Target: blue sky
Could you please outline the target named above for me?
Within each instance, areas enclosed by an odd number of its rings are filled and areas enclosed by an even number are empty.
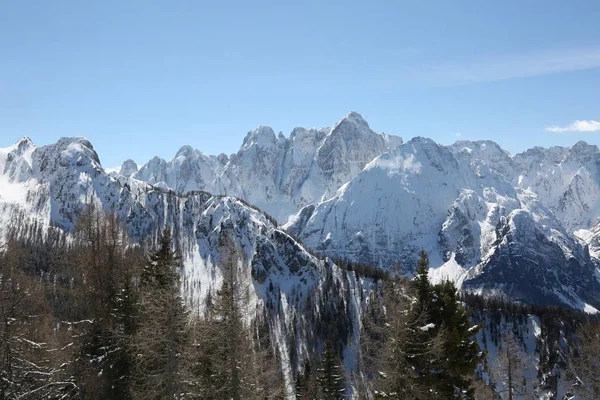
[[[190,144],[208,154],[236,152],[247,132],[262,123],[287,134],[296,126],[329,126],[353,109],[362,114],[374,130],[409,137],[426,136],[448,145],[458,139],[493,139],[513,153],[535,145],[570,145],[581,139],[600,145],[600,88],[600,1],[373,1],[173,1],[20,1],[0,1],[0,148],[27,134],[39,145],[54,142],[61,136],[86,136],[93,142],[106,168],[118,165],[128,157],[142,163],[155,155],[170,159],[181,145]]]

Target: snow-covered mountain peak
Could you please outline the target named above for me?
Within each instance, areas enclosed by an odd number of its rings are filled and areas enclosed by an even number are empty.
[[[16,142],[13,146],[17,151],[23,152],[33,147],[34,147],[33,141],[27,136],[24,136]]]
[[[136,172],[134,176],[135,178],[149,183],[154,184],[165,181],[166,177],[167,162],[163,159],[157,156],[155,156],[145,165]]]
[[[4,148],[0,148],[0,173],[4,173],[5,164],[15,158],[20,156],[29,150],[36,148],[33,143],[29,137],[25,136],[12,145],[8,147]]]
[[[139,169],[137,164],[134,160],[130,159],[129,159],[124,162],[123,163],[119,171],[119,174],[126,177],[129,177],[134,174],[138,172]]]
[[[378,157],[368,164],[363,171],[368,171],[374,169],[379,169],[383,170],[388,174],[413,173],[417,174],[420,172],[422,165],[421,161],[415,158],[414,154],[405,155],[400,151],[395,151],[393,152],[384,154]]]
[[[88,166],[95,170],[102,169],[101,163],[98,155],[90,141],[84,137],[62,137],[54,144],[38,148],[38,158],[40,162],[47,161],[58,161],[61,167],[73,166],[77,167]],[[43,163],[39,168],[44,169]],[[55,160],[47,160],[53,158],[54,156]]]
[[[456,141],[453,145],[449,146],[453,151],[461,151],[465,149],[472,150],[465,152],[473,155],[478,154],[493,154],[502,155],[510,157],[510,154],[505,150],[500,147],[500,145],[493,141],[489,140],[479,140],[475,141],[463,140],[459,140],[461,141]]]
[[[295,127],[292,131],[288,140],[292,142],[296,141],[300,141],[304,140],[309,137],[315,139],[320,139],[320,137],[324,136],[323,130],[319,130],[315,128],[308,129],[303,127]]]
[[[485,164],[486,167],[499,173],[505,177],[509,182],[515,173],[515,163],[511,155],[496,143],[489,140],[483,140],[481,141],[458,141],[448,147],[458,160],[471,164],[473,168],[480,168],[480,164]]]
[[[367,164],[364,170],[365,172],[374,169],[380,169],[386,175],[401,174],[409,175],[413,174],[419,175],[423,166],[428,166],[433,165],[439,170],[442,163],[446,160],[456,167],[456,163],[451,154],[442,146],[430,139],[422,137],[416,137],[388,153],[383,154]]]
[[[423,137],[415,137],[396,149],[395,153],[403,154],[405,158],[412,154],[414,157],[422,163],[428,163],[430,164],[440,171],[444,171],[444,169],[450,166],[455,169],[458,168],[458,164],[453,154],[446,147],[439,144],[431,139]]]
[[[587,162],[595,157],[600,159],[600,151],[597,145],[591,145],[584,141],[579,141],[573,146],[568,150],[565,161]]]
[[[249,132],[245,138],[240,152],[247,150],[253,146],[257,146],[264,149],[268,149],[274,146],[277,142],[277,138],[274,131],[270,126],[261,125],[254,130]]]
[[[4,181],[21,182],[28,180],[31,176],[31,166],[32,164],[31,155],[35,149],[35,147],[30,139],[26,137],[24,137],[11,146],[4,148],[0,148],[0,180]],[[0,197],[2,197],[2,193],[0,193]]]
[[[370,129],[368,124],[366,120],[358,113],[354,111],[350,111],[347,115],[335,124],[332,129],[332,133],[338,129],[342,129],[342,126],[354,125],[366,130]]]
[[[375,135],[380,136],[371,130],[368,124],[361,115],[353,111],[351,112],[335,124],[331,129],[329,133],[330,139],[325,139],[330,141],[334,138],[339,137],[343,137],[346,142],[354,140],[363,137],[367,137]]]
[[[587,303],[595,305],[594,295],[600,288],[594,276],[594,268],[586,249],[556,215],[567,215],[571,221],[578,221],[572,205],[586,209],[597,193],[588,169],[580,166],[568,173],[560,168],[547,174],[569,185],[568,208],[559,214],[543,203],[543,197],[535,195],[540,185],[516,189],[510,184],[517,167],[510,155],[492,141],[462,142],[446,147],[426,138],[416,137],[396,149],[373,160],[353,179],[342,187],[333,198],[304,208],[284,225],[290,232],[325,255],[388,267],[399,263],[408,272],[414,268],[418,251],[424,248],[431,256],[432,276],[458,280],[467,278],[469,290],[484,290],[546,304],[564,304],[583,309]],[[502,287],[504,264],[513,267],[510,287]],[[544,149],[532,152],[532,156],[549,157]],[[541,289],[546,284],[535,281],[542,274],[550,289]],[[577,277],[570,276],[569,269],[577,270]],[[561,153],[554,148],[549,158]],[[544,186],[551,189],[555,182]]]
[[[351,112],[331,127],[319,129],[296,127],[287,138],[282,133],[276,134],[270,126],[262,125],[247,133],[239,150],[230,156],[206,156],[188,146],[182,147],[170,162],[157,158],[153,159],[139,170],[133,177],[161,187],[170,188],[181,194],[191,190],[204,190],[215,194],[236,196],[262,208],[279,220],[284,221],[303,206],[334,195],[338,188],[358,174],[375,157],[394,149],[402,143],[401,137],[373,132],[359,113]]]
[[[175,156],[175,158],[184,157],[191,157],[195,151],[192,146],[188,145],[183,145],[177,152]]]
[[[106,174],[92,145],[84,138],[62,138],[56,144],[37,148],[26,138],[0,151],[0,171],[3,175],[5,204],[19,204],[30,198],[22,210],[33,209],[60,227],[71,228],[78,211],[91,199],[119,212],[121,219],[134,222],[136,234],[141,238],[155,235],[159,228],[149,230],[148,218],[161,226],[167,213],[182,223],[191,218],[202,226],[216,228],[216,221],[226,222],[235,213],[235,226],[246,225],[253,231],[277,229],[276,224],[261,213],[233,199],[216,196],[209,211],[198,221],[207,201],[194,198],[201,191],[238,197],[266,211],[283,223],[292,215],[285,228],[322,254],[386,267],[400,262],[407,272],[414,267],[414,259],[422,247],[431,254],[432,267],[444,267],[443,274],[471,281],[470,288],[486,287],[485,282],[501,285],[504,261],[526,276],[560,270],[564,281],[568,280],[570,264],[587,280],[594,271],[587,250],[571,233],[576,229],[589,229],[596,225],[600,210],[600,172],[597,147],[581,142],[570,148],[535,148],[512,157],[492,141],[458,142],[451,146],[444,146],[421,136],[397,146],[401,139],[372,131],[359,114],[351,113],[331,128],[315,129],[295,128],[288,139],[263,125],[248,134],[241,149],[233,156],[207,156],[189,146],[183,146],[170,162],[156,156],[140,169],[131,159],[123,163],[120,174]],[[579,280],[572,280],[580,298],[587,302],[589,291]],[[597,255],[600,245],[586,238]],[[192,207],[180,221],[181,207]],[[8,196],[21,186],[22,196]],[[547,280],[562,293],[567,288]],[[544,295],[549,302],[557,297]],[[174,189],[174,193],[157,188]],[[568,304],[579,304],[575,298]],[[518,293],[507,288],[505,293]]]

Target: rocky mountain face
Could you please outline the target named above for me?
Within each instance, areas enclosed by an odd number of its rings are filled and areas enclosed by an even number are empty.
[[[415,138],[389,153],[377,157],[330,199],[304,208],[286,224],[285,228],[321,254],[380,266],[384,268],[399,268],[407,274],[411,274],[419,249],[425,249],[431,256],[433,277],[438,280],[453,279],[469,291],[501,295],[539,304],[562,304],[594,312],[599,305],[597,295],[599,288],[595,260],[590,257],[588,245],[574,235],[574,229],[587,227],[590,221],[597,218],[593,211],[598,200],[593,196],[594,184],[578,184],[583,179],[593,180],[594,147],[580,144],[563,151],[549,149],[540,166],[540,154],[511,156],[492,142],[462,142],[446,147],[424,138]],[[534,182],[547,189],[539,196],[528,182]],[[567,195],[582,201],[561,201]],[[524,171],[525,164],[536,171]],[[552,166],[546,166],[552,156]],[[579,217],[575,221],[566,215]]]
[[[495,142],[485,141],[470,142],[460,141],[448,147],[457,158],[469,161],[474,164],[483,163],[496,171],[515,187],[521,188],[535,193],[546,206],[553,211],[570,230],[584,229],[588,230],[597,224],[600,213],[598,206],[598,192],[600,152],[597,146],[578,141],[572,148],[554,147],[549,148],[535,147],[517,155],[512,156],[502,149]]]
[[[241,198],[263,209],[280,221],[284,221],[302,207],[333,195],[340,186],[355,176],[375,157],[391,150],[402,143],[401,138],[372,131],[366,121],[357,112],[352,112],[331,127],[319,129],[295,128],[288,138],[281,133],[277,135],[269,126],[261,126],[247,134],[239,151],[232,155],[207,156],[188,146],[182,147],[171,162],[155,157],[136,172],[130,159],[124,164],[119,173],[160,187],[173,189],[180,195],[192,190],[202,190]]]

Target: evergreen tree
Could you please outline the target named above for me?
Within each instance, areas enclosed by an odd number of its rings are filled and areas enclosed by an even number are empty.
[[[344,398],[345,386],[344,374],[343,369],[338,361],[331,341],[327,340],[325,343],[321,368],[318,370],[319,376],[317,379],[322,397],[323,400],[338,400]]]
[[[419,254],[418,266],[416,270],[416,275],[413,282],[415,287],[417,302],[415,310],[415,314],[420,314],[426,312],[428,312],[431,300],[431,287],[428,274],[429,270],[429,258],[427,254],[424,250],[421,250]]]
[[[427,254],[421,250],[416,278],[408,285],[404,285],[401,279],[390,279],[382,286],[381,303],[379,307],[376,298],[369,306],[376,309],[365,313],[371,318],[364,323],[363,338],[363,364],[374,383],[373,392],[382,398],[411,398],[416,399],[473,397],[470,387],[474,370],[483,357],[474,338],[480,327],[471,323],[469,312],[460,304],[457,291],[453,284],[448,282],[433,286],[429,283],[428,274],[429,267]],[[411,287],[415,300],[407,302],[410,292],[406,286]]]
[[[112,366],[114,376],[113,389],[114,398],[127,399],[131,397],[131,380],[135,364],[135,360],[131,351],[127,348],[130,344],[130,339],[136,334],[139,318],[139,293],[135,289],[134,284],[134,280],[142,259],[140,248],[133,248],[127,255],[123,278],[122,286],[116,296],[117,298],[115,308],[115,319],[117,322],[117,328],[115,333],[117,345],[122,349],[118,354]]]
[[[147,288],[153,288],[159,290],[165,290],[172,291],[173,287],[177,286],[179,278],[177,271],[177,267],[179,267],[179,259],[171,248],[172,242],[171,233],[169,229],[165,228],[160,236],[157,250],[149,256],[149,261],[144,267],[142,273],[142,285]]]
[[[382,282],[381,293],[373,293],[363,323],[363,330],[361,334],[361,343],[362,351],[361,366],[368,380],[362,384],[378,399],[432,399],[427,372],[430,361],[439,359],[442,349],[440,335],[426,336],[420,328],[427,323],[426,314],[416,314],[407,293],[407,285],[402,278],[390,278]]]
[[[447,398],[460,397],[464,394],[472,397],[471,384],[471,375],[479,363],[483,358],[483,354],[480,350],[477,341],[473,338],[482,327],[471,323],[470,313],[460,302],[457,289],[452,282],[448,281],[434,286],[432,293],[432,301],[430,315],[430,320],[439,330],[443,336],[444,352],[432,373],[433,381],[441,394]]]
[[[437,383],[432,373],[434,367],[442,358],[441,340],[439,326],[431,319],[432,299],[432,289],[429,279],[429,258],[425,250],[420,250],[418,264],[415,277],[412,284],[416,301],[413,307],[409,310],[407,323],[409,334],[404,344],[402,351],[410,355],[408,360],[414,375],[419,382],[427,387],[434,387]]]

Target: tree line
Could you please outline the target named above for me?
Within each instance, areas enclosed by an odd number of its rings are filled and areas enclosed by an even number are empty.
[[[189,313],[181,297],[180,270],[182,265],[169,230],[162,231],[151,251],[133,243],[115,215],[108,214],[90,205],[81,214],[73,233],[65,234],[59,229],[39,230],[27,237],[11,233],[0,251],[0,399],[215,399],[283,399],[296,395],[296,387],[284,384],[281,358],[271,333],[271,309],[251,306],[248,282],[243,281],[239,249],[227,230],[222,230],[218,248],[223,282],[206,298],[202,313]],[[326,398],[334,386],[345,393],[345,381],[337,351],[324,340],[322,353],[306,364],[313,368],[311,379],[315,378],[315,398]]]

